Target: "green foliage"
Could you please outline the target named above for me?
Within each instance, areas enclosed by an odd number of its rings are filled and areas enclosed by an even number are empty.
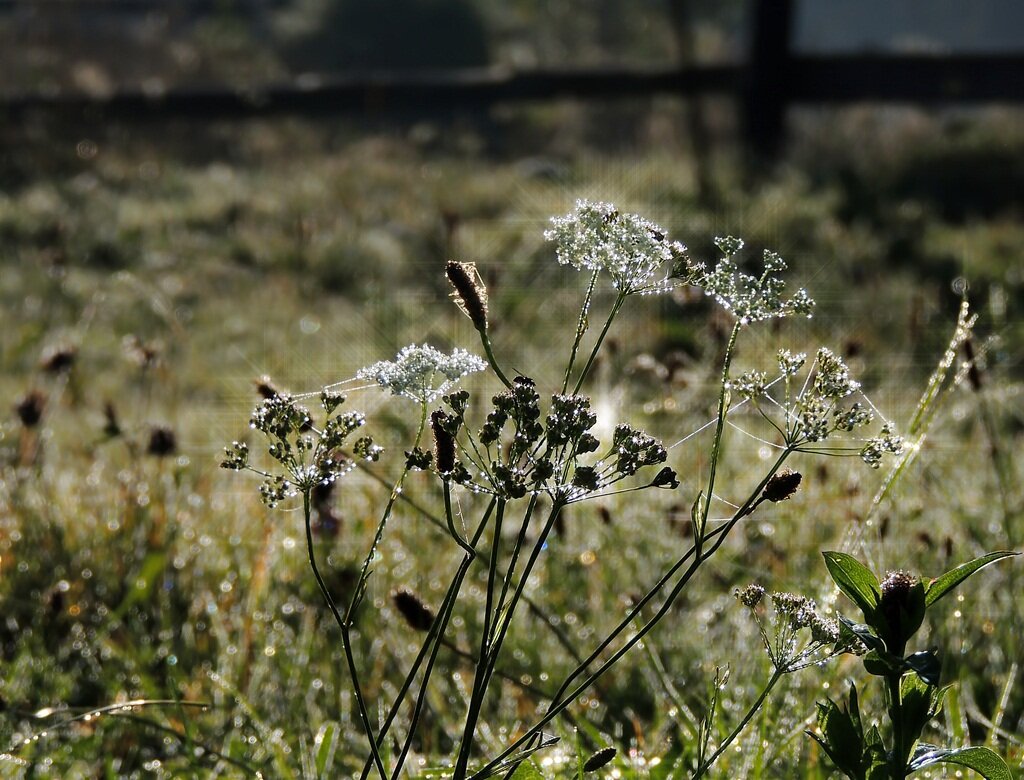
[[[819,743],[837,768],[852,780],[899,780],[927,766],[944,762],[970,767],[987,778],[1011,778],[1009,771],[1000,755],[985,747],[966,747],[947,750],[920,742],[926,726],[940,714],[948,688],[938,687],[940,666],[934,650],[919,651],[904,657],[904,647],[922,625],[927,608],[986,565],[1018,553],[996,552],[974,559],[926,583],[904,572],[890,572],[882,582],[865,566],[848,554],[824,551],[823,557],[834,582],[862,611],[866,623],[858,625],[844,618],[844,625],[864,646],[863,666],[870,674],[883,678],[886,686],[886,716],[891,731],[889,748],[876,728],[864,733],[856,688],[852,683],[845,710],[830,700],[818,704],[818,731],[807,733]]]

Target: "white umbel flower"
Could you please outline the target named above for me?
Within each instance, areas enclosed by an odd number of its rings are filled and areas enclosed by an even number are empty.
[[[610,203],[579,200],[571,214],[551,219],[553,227],[544,233],[545,239],[557,242],[556,256],[560,264],[570,265],[579,270],[606,271],[611,277],[614,288],[624,294],[665,292],[671,289],[671,283],[664,277],[658,278],[663,267],[670,271],[672,263],[686,252],[685,245],[667,239],[665,230],[638,215],[621,213]]]
[[[463,349],[455,349],[449,356],[428,344],[404,346],[393,361],[381,361],[359,370],[356,377],[362,380],[372,380],[395,395],[400,395],[422,403],[431,403],[466,375],[484,370],[488,364],[482,359]]]

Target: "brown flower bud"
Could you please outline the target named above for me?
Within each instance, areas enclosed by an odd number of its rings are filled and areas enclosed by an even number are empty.
[[[474,264],[449,261],[446,266],[446,274],[454,290],[453,297],[463,311],[471,320],[478,331],[485,331],[488,325],[487,318],[487,292]]]
[[[789,499],[797,491],[802,479],[802,474],[786,469],[772,476],[763,491],[762,498],[775,503]]]
[[[888,573],[886,577],[881,584],[881,601],[883,605],[899,605],[905,601],[911,589],[919,581],[914,576],[904,571],[893,571]]]

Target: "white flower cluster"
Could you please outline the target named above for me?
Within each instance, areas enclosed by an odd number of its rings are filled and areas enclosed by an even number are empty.
[[[664,265],[670,266],[685,253],[686,247],[681,243],[667,240],[665,231],[655,224],[634,214],[622,214],[610,203],[578,200],[574,211],[565,216],[552,218],[553,227],[544,233],[544,237],[557,243],[556,255],[559,263],[581,269],[606,271],[611,276],[614,288],[624,294],[665,292],[671,289],[671,282],[666,278],[656,278]]]
[[[871,438],[861,451],[861,457],[867,465],[875,469],[879,468],[883,456],[886,452],[897,456],[903,452],[904,444],[903,438],[896,434],[893,426],[888,422],[883,425],[881,433],[878,437]]]
[[[765,250],[763,257],[764,271],[759,278],[738,271],[733,259],[743,247],[743,240],[731,237],[716,238],[716,244],[724,256],[712,272],[703,274],[699,281],[700,287],[744,323],[796,315],[810,316],[814,303],[805,289],[798,289],[794,295],[787,299],[781,297],[786,284],[779,274],[786,269],[786,264],[778,254]]]
[[[770,659],[778,671],[786,674],[821,662],[847,649],[840,642],[842,636],[839,624],[836,620],[822,616],[813,600],[797,594],[784,592],[767,593],[764,587],[756,583],[735,591],[736,598],[751,611]],[[757,607],[769,596],[773,609],[770,625],[766,625]]]
[[[468,374],[484,370],[488,365],[483,359],[463,349],[455,349],[449,356],[430,345],[412,345],[402,348],[394,361],[381,361],[359,370],[356,376],[362,380],[372,380],[396,395],[400,395],[422,403],[430,403],[443,394],[455,383]],[[439,375],[441,380],[439,384],[434,384]]]
[[[793,354],[790,350],[780,349],[777,354],[777,358],[781,374],[785,377],[790,377],[795,375],[803,366],[806,360],[806,353]]]

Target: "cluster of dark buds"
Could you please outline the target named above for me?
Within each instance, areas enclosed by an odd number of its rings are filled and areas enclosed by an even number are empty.
[[[588,396],[553,394],[547,414],[543,414],[534,380],[518,375],[509,388],[492,397],[493,406],[475,437],[465,431],[464,417],[470,395],[464,391],[444,397],[451,411],[437,411],[430,417],[435,443],[433,461],[442,477],[506,499],[516,499],[542,491],[564,504],[579,500],[636,474],[641,468],[666,462],[667,453],[662,444],[647,434],[628,425],[619,425],[615,430],[610,448],[591,462],[581,460],[600,451],[601,443],[591,431],[598,421]],[[671,489],[679,485],[674,471],[665,466],[648,486]],[[431,454],[410,453],[420,468],[430,464]],[[460,432],[464,433],[465,444],[458,441]]]
[[[351,444],[351,456],[342,453],[352,435],[364,425],[365,417],[359,412],[335,413],[345,400],[344,396],[324,390],[319,397],[325,418],[321,428],[316,426],[310,411],[289,394],[276,393],[268,397],[254,410],[250,420],[250,427],[262,433],[269,441],[267,453],[278,465],[277,469],[269,471],[254,467],[250,462],[249,446],[243,442],[235,442],[227,448],[221,466],[227,469],[252,471],[265,477],[260,489],[261,499],[270,507],[299,494],[309,495],[314,488],[331,484],[354,467],[353,457],[366,460],[377,460],[382,451],[369,437],[360,437]]]

